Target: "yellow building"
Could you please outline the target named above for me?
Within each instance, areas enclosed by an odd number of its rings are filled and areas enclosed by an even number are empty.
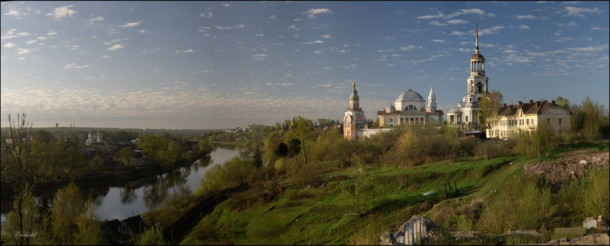
[[[542,122],[546,123],[549,128],[554,130],[555,133],[569,132],[571,130],[570,119],[571,113],[563,107],[555,104],[555,101],[550,102],[546,101],[536,101],[530,100],[529,103],[522,103],[521,101],[516,105],[508,105],[504,104],[497,113],[497,116],[488,118],[486,122],[488,127],[486,134],[486,138],[495,138],[506,139],[513,138],[523,132],[532,133],[538,126]]]

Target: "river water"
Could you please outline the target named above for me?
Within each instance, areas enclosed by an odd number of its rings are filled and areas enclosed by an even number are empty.
[[[220,147],[217,147],[207,158],[201,159],[196,161],[192,164],[158,175],[128,182],[117,186],[108,185],[96,187],[85,188],[84,193],[90,197],[94,197],[97,211],[97,215],[101,221],[117,219],[121,220],[159,208],[165,200],[171,198],[175,193],[187,192],[194,193],[198,188],[200,183],[206,172],[214,166],[223,164],[227,161],[239,155],[238,150]],[[2,226],[6,221],[8,211],[2,211],[1,218]]]

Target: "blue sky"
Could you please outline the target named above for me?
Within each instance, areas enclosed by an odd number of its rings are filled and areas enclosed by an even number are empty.
[[[376,119],[376,112],[390,105],[400,93],[410,87],[426,98],[429,90],[433,87],[439,108],[446,112],[465,96],[469,56],[474,52],[474,29],[479,24],[481,53],[485,56],[490,90],[502,91],[506,104],[521,100],[553,99],[559,95],[579,104],[587,96],[609,108],[609,2],[112,2],[1,2],[1,124],[7,126],[7,115],[25,111],[35,127],[54,126],[57,121],[61,126],[159,128],[231,128],[253,124],[273,124],[298,115],[313,119],[324,118],[341,119],[348,103],[352,80],[356,80],[361,103],[368,119]]]

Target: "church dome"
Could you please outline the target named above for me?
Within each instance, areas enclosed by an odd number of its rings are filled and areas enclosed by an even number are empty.
[[[472,55],[470,59],[473,60],[478,60],[485,61],[485,57],[484,59],[483,55],[475,53],[475,54]]]
[[[453,108],[451,108],[448,112],[448,114],[461,114],[461,110],[459,108],[455,107]]]
[[[396,101],[405,102],[425,102],[422,96],[418,93],[414,91],[409,88],[408,90],[399,95]]]

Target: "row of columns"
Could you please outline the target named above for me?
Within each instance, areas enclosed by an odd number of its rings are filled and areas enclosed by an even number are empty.
[[[472,72],[476,72],[483,71],[485,70],[485,66],[483,61],[471,61],[470,67],[470,71]]]

